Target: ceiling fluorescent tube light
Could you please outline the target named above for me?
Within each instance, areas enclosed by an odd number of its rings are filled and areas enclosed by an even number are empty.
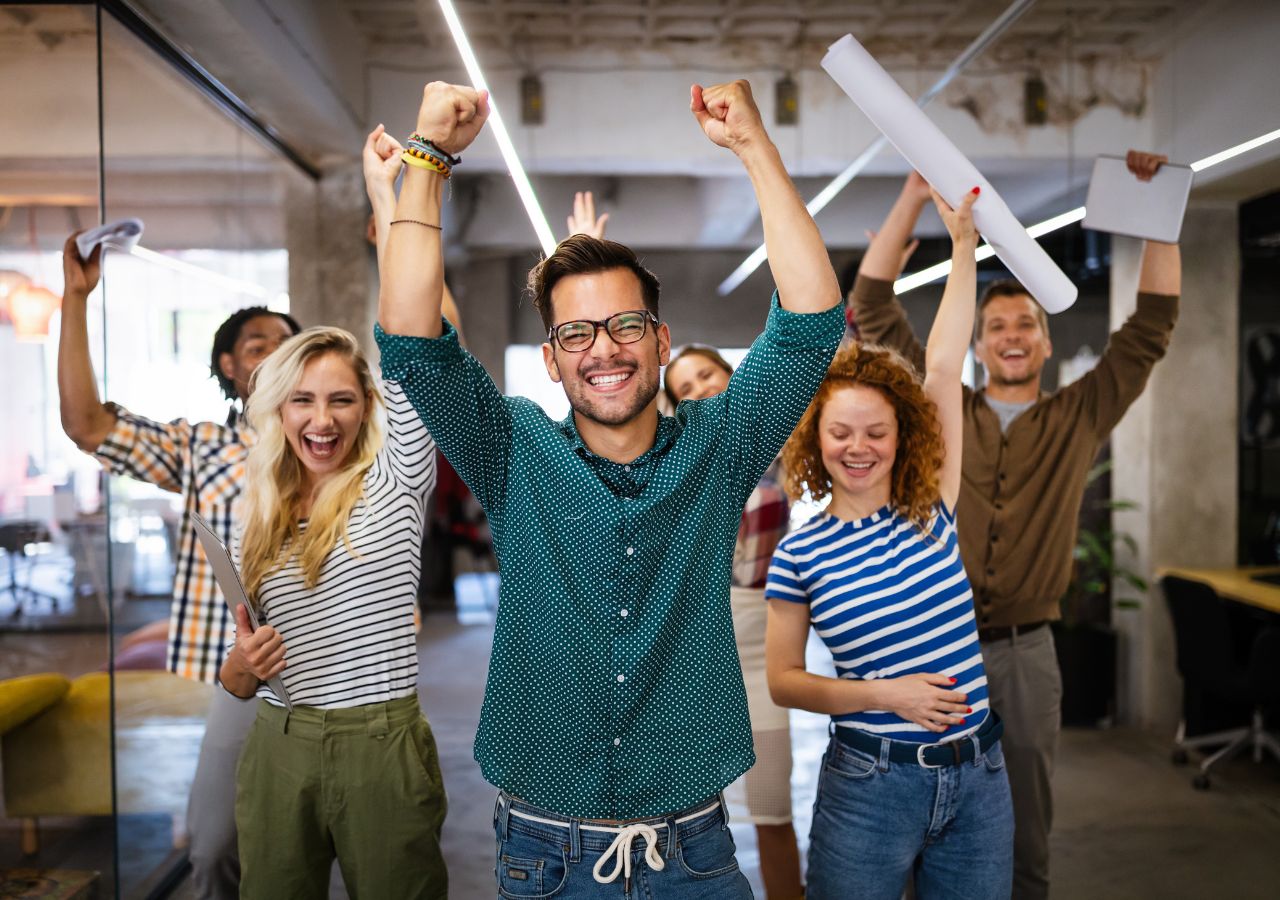
[[[979,55],[1032,6],[1036,0],[1015,0],[1010,6],[964,49],[933,85],[917,98],[917,105],[923,109],[974,59]],[[809,213],[814,218],[864,168],[887,143],[887,139],[882,134],[806,205]],[[767,258],[766,247],[762,244],[718,286],[718,295],[725,296],[742,284]]]
[[[1280,139],[1280,128],[1191,163],[1190,167],[1195,173],[1207,169],[1264,145]],[[949,260],[897,279],[894,283],[895,294],[901,294],[946,277],[952,268]],[[1033,238],[1038,238],[1084,219],[1086,209],[1082,206],[1028,227],[1026,232]],[[988,244],[982,244],[975,253],[975,259],[979,262],[992,256],[994,252]]]
[[[545,255],[550,255],[555,249],[557,243],[518,156],[491,92],[489,98],[490,110],[488,124],[496,139],[518,193],[532,224]],[[439,5],[461,56],[473,87],[478,90],[489,90],[484,76],[451,0],[439,0]]]

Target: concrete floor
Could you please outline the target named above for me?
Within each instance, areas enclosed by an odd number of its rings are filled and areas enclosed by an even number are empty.
[[[1216,775],[1211,792],[1195,792],[1190,785],[1191,771],[1170,764],[1167,738],[1124,729],[1072,730],[1064,731],[1055,790],[1058,805],[1054,837],[1054,896],[1062,898],[1203,897],[1274,897],[1280,893],[1280,768],[1273,760],[1257,766],[1246,758],[1233,761]],[[451,804],[443,841],[450,864],[451,896],[468,900],[494,896],[491,817],[495,792],[482,778],[471,754],[489,656],[491,629],[488,625],[461,625],[450,615],[428,615],[420,638],[421,690],[424,706],[435,733]],[[103,636],[28,633],[0,635],[0,673],[56,668],[62,656],[72,670],[93,668],[105,642]],[[155,880],[134,866],[163,859],[172,845],[172,828],[162,816],[153,821],[132,818],[118,830],[126,897]],[[822,717],[798,715],[793,719],[796,771],[793,783],[797,829],[804,844],[819,758],[826,740]],[[86,855],[100,858],[111,844],[107,820],[48,822],[47,856],[40,864],[71,868]],[[733,827],[741,864],[761,897],[753,830],[739,811]],[[15,823],[0,818],[0,867],[18,865]],[[173,772],[175,794],[185,797],[192,756],[183,751],[184,765],[174,768],[175,746],[169,747],[167,772]],[[193,752],[200,736],[188,727],[170,737]],[[170,896],[191,897],[186,883]]]

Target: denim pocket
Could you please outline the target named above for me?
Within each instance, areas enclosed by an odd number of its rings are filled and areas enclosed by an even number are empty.
[[[541,898],[552,897],[561,890],[567,878],[567,862],[563,850],[554,849],[549,845],[545,846],[545,854],[540,858],[513,855],[509,850],[516,849],[523,854],[538,848],[517,839],[501,842],[497,862],[497,876],[499,895],[505,898]]]
[[[700,879],[713,878],[736,872],[739,868],[736,856],[736,848],[728,828],[718,825],[694,834],[680,837],[677,855],[682,868],[690,877]]]
[[[877,760],[858,750],[851,748],[837,740],[832,744],[832,751],[828,756],[825,770],[847,778],[862,779],[871,776],[877,769]]]
[[[1002,742],[998,740],[988,748],[984,755],[984,760],[987,770],[993,772],[1002,771],[1005,767],[1005,761],[1002,748]]]

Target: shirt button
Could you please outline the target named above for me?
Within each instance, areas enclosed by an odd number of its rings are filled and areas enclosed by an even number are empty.
[[[625,675],[623,674],[618,674],[616,677],[617,682],[621,683],[625,681]]]
[[[635,547],[628,547],[626,550],[626,554],[629,556],[633,556],[635,552]]]
[[[625,472],[630,472],[631,470],[631,466],[629,465],[624,465],[624,468],[623,466]]]
[[[614,746],[620,746],[621,741],[620,738],[614,737],[613,742]]]
[[[628,616],[629,612],[626,608],[620,610],[620,616],[624,618]]]

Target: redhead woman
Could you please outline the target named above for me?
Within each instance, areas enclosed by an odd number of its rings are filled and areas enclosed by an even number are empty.
[[[822,764],[810,840],[807,897],[897,900],[912,879],[916,897],[1008,898],[1011,892],[1013,819],[1000,742],[1001,724],[989,705],[970,588],[959,555],[955,526],[963,434],[961,374],[973,322],[976,286],[972,215],[977,188],[954,210],[933,196],[953,241],[953,267],[931,330],[923,381],[901,356],[884,348],[855,345],[839,351],[807,412],[782,453],[787,487],[792,496],[831,497],[828,509],[781,541],[768,576],[767,670],[771,694],[779,704],[831,715],[834,732]],[[807,673],[803,648],[811,624],[833,655],[837,678]]]
[[[395,381],[376,382],[352,335],[336,328],[312,328],[287,341],[258,368],[247,413],[258,437],[248,456],[238,555],[245,588],[262,622],[254,631],[243,607],[237,611],[237,641],[221,667],[221,684],[238,697],[258,696],[258,714],[240,761],[235,792],[243,898],[326,898],[331,863],[336,856],[351,897],[446,897],[447,879],[439,841],[446,803],[433,736],[419,708],[414,616],[426,503],[435,481],[434,443]],[[293,706],[290,711],[265,682],[280,674]]]

